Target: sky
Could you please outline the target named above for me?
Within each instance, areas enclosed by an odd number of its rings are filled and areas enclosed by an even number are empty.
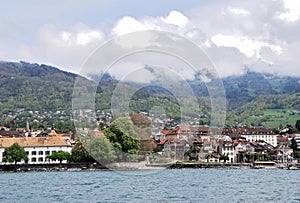
[[[185,1],[179,0],[151,1],[129,0],[90,0],[82,1],[60,0],[29,0],[25,1],[5,0],[0,3],[0,61],[24,61],[35,63],[52,65],[64,70],[80,74],[80,69],[89,57],[96,50],[111,39],[133,31],[152,30],[167,31],[184,37],[201,47],[214,64],[220,75],[225,76],[241,74],[248,70],[271,73],[281,75],[300,76],[300,62],[299,58],[300,52],[300,0],[259,0],[245,1],[223,0],[210,1],[204,0],[195,0]]]

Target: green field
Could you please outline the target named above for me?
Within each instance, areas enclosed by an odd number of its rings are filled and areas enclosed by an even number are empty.
[[[296,121],[299,120],[300,120],[300,114],[292,113],[295,111],[291,109],[266,109],[268,110],[264,110],[264,114],[261,116],[252,116],[247,119],[247,122],[250,123],[256,123],[260,122],[264,127],[271,128],[277,128],[281,126],[292,125],[290,126],[295,126]]]

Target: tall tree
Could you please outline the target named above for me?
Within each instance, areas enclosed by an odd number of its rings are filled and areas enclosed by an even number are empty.
[[[134,128],[134,126],[132,122],[129,118],[124,117],[120,117],[113,121],[109,127],[105,129],[104,134],[109,140],[116,149],[118,149],[118,153],[121,157],[118,158],[125,158],[127,153],[128,154],[137,154],[137,152],[140,146],[140,140]]]
[[[28,160],[28,158],[25,149],[18,144],[19,143],[15,143],[9,147],[5,148],[3,155],[3,160],[6,164],[6,162],[17,164],[17,162],[21,162],[23,159],[26,163]]]
[[[70,161],[75,162],[95,162],[95,160],[86,149],[80,141],[77,141],[77,142],[73,148],[71,154]]]
[[[87,143],[86,149],[89,154],[90,155],[98,162],[101,164],[105,164],[113,162],[116,158],[116,154],[114,150],[113,151],[113,147],[109,141],[105,136],[99,136],[92,138],[89,143]]]

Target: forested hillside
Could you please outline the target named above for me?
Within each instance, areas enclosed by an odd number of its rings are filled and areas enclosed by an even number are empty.
[[[240,76],[234,76],[223,78],[223,83],[225,88],[228,105],[227,119],[226,123],[230,126],[242,123],[250,125],[262,125],[271,126],[288,123],[293,124],[295,119],[299,119],[300,103],[300,78],[294,77],[281,77],[268,74],[264,74],[252,72],[248,72]],[[0,115],[10,112],[17,112],[19,108],[27,111],[54,112],[59,110],[70,111],[71,107],[73,88],[76,77],[80,77],[85,80],[87,85],[92,85],[94,82],[72,73],[65,72],[51,66],[34,64],[23,62],[18,63],[10,62],[0,62],[0,100],[1,104]],[[130,109],[136,112],[145,111],[147,112],[156,106],[161,106],[164,110],[168,117],[179,120],[180,116],[180,106],[177,98],[165,89],[157,85],[153,84],[137,91],[132,97],[130,101]],[[116,86],[119,82],[108,75],[106,75],[98,87],[95,101],[97,110],[109,110],[113,93]],[[210,108],[210,102],[208,93],[205,84],[199,80],[188,81],[198,99],[200,106],[200,124],[209,124]],[[136,86],[134,83],[124,83],[128,88]],[[185,91],[180,95],[185,98]],[[189,108],[184,110],[189,113]],[[191,115],[196,112],[190,111]]]
[[[44,110],[45,111],[51,111],[71,108],[71,99],[74,82],[77,76],[71,73],[65,72],[53,67],[44,65],[33,64],[22,62],[18,63],[6,62],[2,62],[0,65],[0,100],[2,105],[1,112],[3,113],[17,110],[23,108],[27,110],[38,111]]]

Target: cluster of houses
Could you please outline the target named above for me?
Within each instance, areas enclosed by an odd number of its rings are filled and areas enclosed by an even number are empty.
[[[178,125],[169,129],[160,130],[160,132],[146,140],[141,139],[140,153],[157,153],[164,157],[177,160],[192,160],[204,162],[218,162],[241,163],[254,162],[255,160],[272,161],[279,163],[288,163],[293,161],[293,151],[290,147],[293,137],[300,148],[300,134],[289,134],[281,135],[273,133],[270,129],[248,127],[244,128],[240,127],[236,128],[213,128],[202,126],[194,126]],[[24,148],[28,156],[28,164],[60,163],[57,161],[48,159],[46,156],[58,151],[65,151],[70,153],[75,144],[74,135],[70,134],[57,134],[53,128],[51,131],[35,131],[29,132],[23,129],[18,129],[14,132],[2,127],[0,133],[0,165],[3,164],[3,151],[14,143],[17,143]],[[97,131],[97,136],[103,136],[102,131]],[[101,120],[108,115],[102,114]]]
[[[249,127],[245,128],[225,128],[221,129],[217,128],[201,127],[193,127],[180,125],[168,130],[161,130],[160,133],[154,136],[156,147],[160,149],[160,153],[168,157],[178,159],[184,159],[208,162],[219,162],[222,160],[226,162],[237,163],[254,162],[254,160],[269,161],[274,161],[278,163],[288,163],[293,161],[293,150],[289,147],[293,137],[297,142],[300,147],[300,135],[298,134],[283,135],[275,134],[270,129]],[[224,160],[224,156],[228,158]]]

